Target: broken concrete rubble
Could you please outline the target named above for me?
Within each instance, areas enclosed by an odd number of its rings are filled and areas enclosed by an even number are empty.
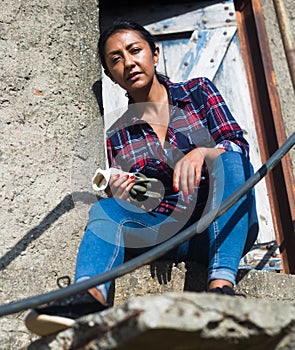
[[[131,298],[124,304],[105,311],[99,314],[89,315],[77,321],[73,328],[60,333],[55,337],[45,337],[31,344],[25,349],[30,350],[48,349],[53,350],[61,349],[140,350],[206,350],[222,349],[269,350],[295,349],[295,303],[288,302],[248,299],[241,297],[222,296],[203,293],[184,292]]]
[[[144,266],[127,275],[116,280],[115,307],[99,314],[89,315],[77,321],[74,327],[56,335],[42,338],[32,343],[25,350],[95,349],[106,350],[143,350],[147,349],[160,350],[213,350],[217,349],[274,350],[295,350],[295,276],[251,270],[239,270],[237,291],[248,298],[211,295],[200,291],[205,289],[206,283],[206,269],[200,267],[191,269],[196,273],[188,276],[183,264],[171,268],[171,279],[167,278],[166,283],[158,284],[150,275],[150,266]],[[182,292],[183,288],[189,288],[200,292]],[[123,285],[125,285],[125,293],[123,296]]]

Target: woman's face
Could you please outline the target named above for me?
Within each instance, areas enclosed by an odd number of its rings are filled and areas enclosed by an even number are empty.
[[[106,74],[115,82],[119,84],[122,88],[129,92],[131,95],[135,93],[149,88],[151,85],[155,76],[155,66],[158,62],[159,52],[157,48],[154,54],[148,43],[137,31],[127,30],[122,30],[111,35],[106,42],[105,47],[105,57],[107,68]]]

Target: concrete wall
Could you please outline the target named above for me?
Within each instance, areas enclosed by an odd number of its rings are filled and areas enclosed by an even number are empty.
[[[261,0],[269,43],[277,85],[280,101],[287,136],[290,136],[295,130],[295,95],[285,53],[277,19],[273,3],[273,1],[265,0]],[[294,1],[290,0],[284,0],[283,2],[286,8],[293,36],[295,39],[295,20]],[[290,153],[292,156],[293,173],[295,173],[295,150],[294,146]]]
[[[103,164],[102,120],[92,89],[99,77],[99,66],[95,56],[98,33],[98,3],[94,0],[52,0],[36,1],[2,0],[0,19],[0,67],[1,71],[0,88],[0,125],[1,130],[0,149],[0,225],[1,229],[0,244],[0,304],[56,289],[56,278],[65,275],[73,276],[77,248],[83,232],[88,208],[95,199],[90,192],[89,180],[95,167]],[[287,133],[294,131],[294,96],[271,1],[262,0]],[[24,313],[0,318],[0,343],[2,349],[16,349],[29,342],[34,337],[25,330],[23,323]],[[286,0],[292,18],[292,0]]]
[[[74,201],[82,203],[93,199],[86,196],[71,195],[73,191],[79,191],[90,183],[90,169],[83,167],[81,161],[94,167],[95,158],[102,159],[103,143],[102,124],[92,86],[99,77],[100,71],[96,56],[96,48],[98,36],[98,4],[96,0],[52,0],[36,1],[3,0],[1,4],[0,23],[0,65],[1,69],[0,90],[0,128],[1,132],[0,147],[0,225],[1,229],[0,242],[0,304],[6,302],[42,293],[56,288],[56,277],[68,274],[72,276],[74,271],[76,251],[85,225],[84,213],[74,208]],[[0,319],[0,349],[19,349],[20,345],[28,341],[31,336],[25,329],[22,314]],[[95,141],[98,146],[90,151],[87,144],[88,126],[94,122],[97,130]]]

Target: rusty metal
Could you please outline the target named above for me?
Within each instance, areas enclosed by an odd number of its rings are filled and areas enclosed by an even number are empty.
[[[286,136],[275,79],[261,5],[259,0],[235,0],[236,13],[241,51],[245,66],[251,98],[256,130],[258,137],[258,141],[262,162],[265,162],[275,150],[286,140]],[[283,159],[280,166],[273,170],[266,179],[276,238],[280,250],[282,263],[283,273],[295,273],[295,192],[294,177],[292,171],[291,161],[289,155]]]

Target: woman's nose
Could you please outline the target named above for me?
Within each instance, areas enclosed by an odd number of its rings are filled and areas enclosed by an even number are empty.
[[[127,67],[127,68],[132,66],[134,65],[134,61],[132,55],[128,54],[126,54],[125,59],[125,67]]]

